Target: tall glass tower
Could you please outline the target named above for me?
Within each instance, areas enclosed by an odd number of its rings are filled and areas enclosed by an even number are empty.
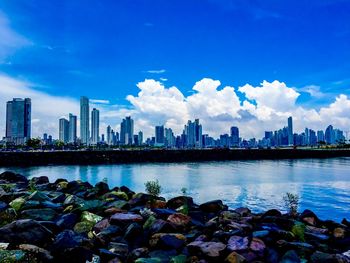
[[[92,124],[91,131],[91,143],[95,145],[98,144],[99,140],[99,110],[98,110],[95,108],[94,107],[91,113],[91,126]]]
[[[11,101],[8,100],[6,110],[7,108],[6,119],[6,137],[7,141],[15,143],[16,145],[23,144],[29,139],[31,138],[31,99],[27,98],[23,99],[19,98],[15,98]]]
[[[90,131],[89,130],[89,100],[87,97],[83,96],[80,99],[80,131],[81,143],[87,145],[89,144]]]
[[[77,116],[74,115],[70,113],[69,116],[69,142],[72,143],[76,143],[77,135]]]
[[[294,145],[293,136],[293,126],[292,117],[289,117],[288,120],[288,145]]]

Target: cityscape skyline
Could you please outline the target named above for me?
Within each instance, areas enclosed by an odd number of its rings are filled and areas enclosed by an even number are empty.
[[[114,131],[110,125],[107,125],[106,134],[102,132],[100,137],[100,117],[98,109],[93,108],[91,112],[91,122],[89,112],[90,105],[89,100],[86,96],[81,96],[80,103],[80,118],[83,123],[91,123],[91,133],[89,128],[83,127],[80,132],[80,137],[77,136],[77,117],[69,112],[69,120],[62,118],[59,119],[59,135],[58,140],[68,145],[68,143],[88,146],[103,144],[112,146],[135,145],[142,145],[173,148],[210,148],[215,147],[262,148],[286,146],[316,146],[320,144],[331,144],[345,143],[347,138],[348,132],[338,129],[334,129],[332,125],[328,125],[325,130],[315,130],[307,128],[300,134],[293,132],[293,120],[291,115],[287,118],[287,126],[276,131],[268,130],[264,132],[265,136],[261,138],[245,138],[239,136],[239,127],[233,126],[230,127],[230,134],[220,134],[219,138],[215,138],[207,134],[203,134],[202,126],[198,118],[193,121],[189,120],[184,126],[182,134],[176,135],[170,127],[164,127],[164,125],[157,125],[153,135],[143,141],[143,131],[134,134],[134,120],[129,116],[125,117],[120,124],[120,132]],[[25,144],[27,140],[31,138],[31,98],[14,98],[6,103],[6,133],[4,138],[4,142],[20,145]],[[53,137],[45,132],[41,138],[44,144],[50,144],[54,141]]]

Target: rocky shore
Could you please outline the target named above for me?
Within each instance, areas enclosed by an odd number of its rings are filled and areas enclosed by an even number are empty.
[[[260,214],[253,213],[247,208],[228,209],[219,199],[198,205],[188,196],[178,196],[166,201],[164,198],[143,193],[136,193],[124,186],[111,189],[105,181],[92,186],[88,182],[59,180],[50,183],[48,177],[39,177],[29,180],[22,175],[6,172],[0,175],[0,262],[128,262],[147,263],[170,262],[176,263],[189,262],[327,262],[350,262],[350,223],[345,219],[340,223],[329,220],[321,220],[310,209],[294,215],[284,214],[277,210],[270,210]]]

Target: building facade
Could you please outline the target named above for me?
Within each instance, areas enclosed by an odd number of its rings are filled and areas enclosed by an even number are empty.
[[[90,140],[89,121],[89,100],[87,97],[83,96],[80,99],[80,135],[81,143],[85,145],[88,145]]]
[[[17,145],[24,144],[27,140],[31,138],[31,99],[27,98],[23,99],[19,98],[15,98],[11,101],[8,101],[6,107],[6,134],[5,134],[7,142],[11,142]]]
[[[94,107],[91,113],[91,143],[95,145],[99,143],[99,110],[98,110],[95,108]]]

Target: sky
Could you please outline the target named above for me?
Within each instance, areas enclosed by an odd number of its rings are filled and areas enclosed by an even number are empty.
[[[130,114],[135,120],[135,130],[143,130],[146,136],[154,135],[154,125],[164,124],[179,134],[188,119],[199,118],[203,125],[203,131],[215,136],[229,132],[230,126],[238,126],[243,137],[262,137],[265,130],[275,130],[287,125],[287,116],[293,116],[295,131],[300,133],[306,126],[313,129],[325,129],[328,123],[346,131],[350,128],[350,2],[341,0],[295,1],[260,0],[253,1],[215,0],[176,0],[92,1],[73,0],[51,1],[5,1],[0,2],[0,138],[5,134],[5,102],[15,97],[31,97],[33,102],[32,109],[32,135],[41,136],[44,132],[58,136],[58,119],[71,113],[79,115],[79,99],[83,94],[91,99],[91,106],[100,109],[101,127],[100,133],[105,133],[106,126],[110,125],[117,130],[123,117]]]

